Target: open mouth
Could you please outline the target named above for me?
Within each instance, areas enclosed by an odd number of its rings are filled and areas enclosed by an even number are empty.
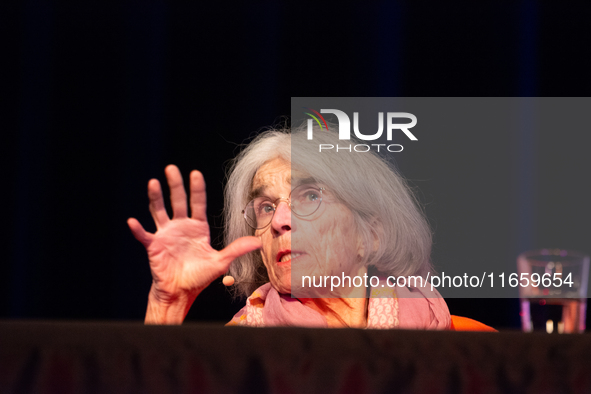
[[[304,253],[298,252],[293,252],[290,250],[283,250],[278,253],[277,256],[276,262],[279,263],[286,263],[302,255]]]

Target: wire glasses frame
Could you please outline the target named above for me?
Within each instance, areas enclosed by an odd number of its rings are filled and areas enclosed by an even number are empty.
[[[279,198],[275,200],[263,196],[255,198],[248,203],[242,212],[244,218],[247,224],[252,228],[256,230],[265,228],[271,223],[280,201],[285,200],[292,213],[299,217],[306,217],[315,213],[320,207],[322,200],[324,188],[318,186],[313,184],[303,184],[293,189],[288,198]]]

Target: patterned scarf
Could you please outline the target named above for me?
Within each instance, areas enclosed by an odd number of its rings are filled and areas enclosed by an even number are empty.
[[[451,318],[447,305],[436,289],[431,292],[428,288],[415,288],[399,287],[395,288],[386,286],[386,281],[382,278],[379,285],[371,289],[368,305],[367,329],[390,329],[394,328],[405,329],[449,329],[451,325]],[[270,282],[260,287],[247,299],[246,304],[233,318],[227,325],[232,326],[236,325],[257,327],[274,326],[294,326],[324,328],[328,327],[326,319],[318,312],[304,305],[299,301],[286,295],[280,294],[272,287]]]

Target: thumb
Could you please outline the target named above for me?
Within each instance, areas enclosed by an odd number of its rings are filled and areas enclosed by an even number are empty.
[[[242,237],[237,239],[227,246],[227,247],[220,251],[221,260],[224,265],[228,265],[235,259],[241,256],[258,249],[262,248],[262,244],[259,238],[252,236],[248,236],[246,237]]]
[[[127,223],[132,233],[136,239],[140,242],[147,248],[151,243],[153,238],[153,234],[146,232],[141,224],[134,218],[129,218]]]

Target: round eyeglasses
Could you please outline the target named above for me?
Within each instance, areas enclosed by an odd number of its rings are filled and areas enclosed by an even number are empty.
[[[318,210],[322,201],[323,188],[316,185],[304,184],[293,189],[287,199],[283,198],[279,198],[274,201],[267,197],[259,197],[255,198],[248,203],[242,213],[247,224],[254,229],[261,229],[267,227],[271,222],[273,218],[280,201],[285,200],[294,215],[301,217],[310,216]]]

